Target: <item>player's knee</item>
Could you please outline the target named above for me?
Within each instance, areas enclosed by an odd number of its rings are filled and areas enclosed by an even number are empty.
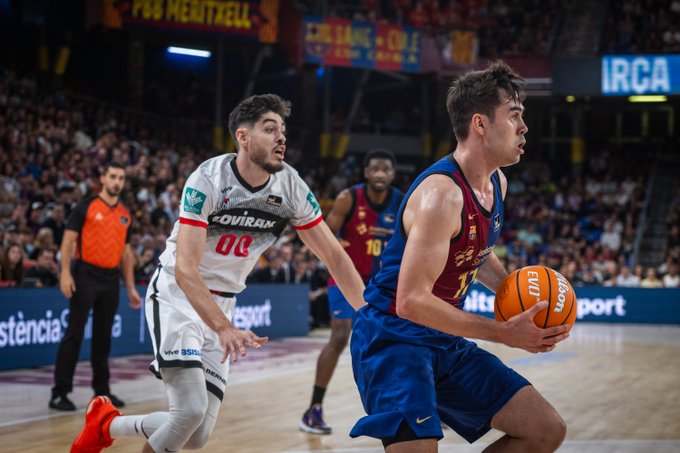
[[[342,352],[346,346],[348,342],[349,336],[349,332],[339,332],[338,334],[333,336],[330,340],[330,346],[337,352]]]
[[[532,431],[534,433],[533,446],[532,451],[543,452],[555,452],[565,439],[567,428],[565,421],[555,412],[551,414],[543,418],[541,425]]]
[[[203,448],[208,441],[210,437],[212,430],[204,429],[201,425],[194,433],[183,447],[183,449],[190,450],[197,450]]]
[[[187,433],[187,437],[193,434],[201,424],[206,416],[207,406],[207,395],[202,395],[197,393],[194,398],[188,398],[181,407],[171,408],[168,421],[173,425],[177,432],[183,432]]]
[[[348,343],[349,337],[351,333],[351,323],[342,323],[333,327],[331,334],[330,341],[329,340],[330,345],[336,352],[341,353],[344,349]]]

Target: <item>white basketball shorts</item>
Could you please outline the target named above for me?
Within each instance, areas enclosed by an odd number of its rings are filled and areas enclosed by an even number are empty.
[[[218,336],[200,317],[176,282],[174,276],[159,267],[155,272],[146,293],[145,313],[152,341],[155,359],[149,369],[161,379],[162,368],[180,367],[185,368],[202,368],[205,374],[207,389],[222,400],[226,386],[229,368],[229,359],[222,363],[223,350],[219,342]],[[231,321],[233,310],[236,301],[234,297],[224,297],[213,294],[213,299]]]

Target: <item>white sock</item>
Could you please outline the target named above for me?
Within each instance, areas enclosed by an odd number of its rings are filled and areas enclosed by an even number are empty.
[[[168,412],[155,412],[150,414],[144,415],[118,416],[113,419],[109,427],[110,436],[114,439],[120,437],[139,436],[147,440],[161,425],[167,421],[168,417]]]

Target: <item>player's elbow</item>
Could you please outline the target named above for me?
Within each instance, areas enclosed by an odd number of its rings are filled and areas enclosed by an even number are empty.
[[[396,312],[398,316],[404,319],[414,320],[417,313],[416,307],[417,305],[417,296],[407,293],[399,293],[398,291],[396,301]]]
[[[184,260],[178,259],[175,266],[175,275],[178,286],[183,289],[186,287],[191,278],[191,271],[192,267]]]

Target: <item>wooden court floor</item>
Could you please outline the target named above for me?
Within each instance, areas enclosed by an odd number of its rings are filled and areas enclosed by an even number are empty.
[[[585,324],[576,325],[569,340],[549,354],[534,355],[495,344],[480,343],[529,379],[561,413],[568,425],[567,439],[559,452],[680,452],[680,326]],[[203,451],[215,452],[263,453],[274,452],[297,453],[321,452],[364,453],[382,452],[379,442],[370,438],[350,439],[347,433],[363,412],[351,373],[349,354],[343,356],[327,394],[325,405],[326,419],[335,432],[328,436],[309,435],[298,431],[298,421],[310,398],[316,356],[328,335],[328,331],[314,331],[307,337],[275,341],[232,368],[229,385],[215,432]],[[72,439],[82,426],[83,410],[65,415],[47,409],[52,367],[0,372],[0,452],[67,452]],[[149,358],[137,356],[112,359],[112,390],[129,404],[124,413],[144,413],[166,409],[163,386],[146,371]],[[445,430],[440,452],[479,452],[501,434],[493,431],[470,446],[451,430]],[[89,364],[81,363],[78,368],[73,399],[81,409],[91,395],[89,388]],[[109,452],[140,452],[142,443],[139,438],[116,439]]]

